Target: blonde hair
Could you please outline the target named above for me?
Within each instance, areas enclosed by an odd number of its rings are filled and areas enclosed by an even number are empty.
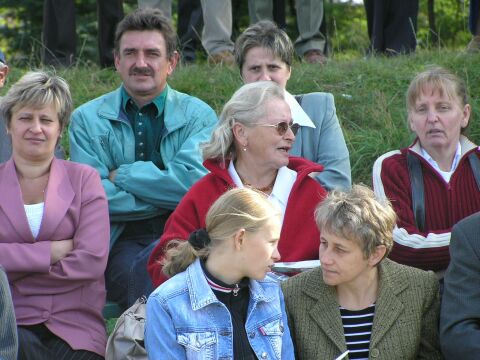
[[[73,109],[73,103],[67,82],[62,78],[56,75],[41,71],[33,71],[26,74],[19,79],[16,83],[12,85],[4,98],[2,99],[0,111],[5,120],[7,127],[10,126],[12,114],[16,111],[24,107],[30,106],[36,108],[43,107],[52,104],[55,106],[59,120],[61,130],[63,130],[68,124],[71,113]]]
[[[374,252],[377,246],[384,245],[387,250],[385,256],[387,256],[393,247],[393,231],[396,221],[396,215],[389,201],[381,202],[375,198],[373,191],[366,186],[356,184],[349,191],[345,192],[335,190],[329,193],[325,199],[316,207],[315,216],[316,223],[320,231],[326,231],[344,239],[355,241],[360,245],[364,254],[365,258],[369,258]]]
[[[406,104],[409,115],[415,108],[417,99],[429,88],[439,92],[440,96],[444,96],[444,94],[450,99],[458,102],[458,103],[462,109],[468,102],[468,94],[465,82],[447,69],[440,67],[432,67],[419,73],[414,77],[409,86],[406,95]],[[461,130],[462,133],[466,128],[466,127]]]
[[[173,240],[168,243],[162,271],[168,276],[172,276],[183,271],[198,258],[206,259],[210,253],[211,249],[233,236],[238,230],[243,229],[247,232],[255,233],[261,229],[269,219],[276,216],[280,216],[279,210],[268,201],[265,194],[248,188],[235,188],[226,192],[215,201],[210,208],[206,216],[206,228],[210,241],[206,246],[200,249],[194,248],[188,241],[180,240]]]
[[[246,84],[241,87],[235,92],[230,100],[225,104],[216,127],[212,133],[210,141],[201,145],[204,159],[216,159],[224,161],[227,159],[235,159],[236,150],[234,142],[233,127],[236,122],[249,126],[257,122],[266,114],[266,103],[273,99],[284,99],[284,90],[278,85],[271,81],[260,81]]]

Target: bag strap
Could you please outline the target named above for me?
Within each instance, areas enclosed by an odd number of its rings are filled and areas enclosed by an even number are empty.
[[[301,95],[296,95],[294,96],[296,100],[299,104],[301,106],[304,94],[303,96],[303,94]]]
[[[479,190],[480,192],[480,161],[476,153],[477,152],[471,152],[468,157],[473,174],[475,178],[476,183]]]
[[[411,184],[412,204],[414,215],[416,225],[419,230],[423,232],[425,227],[425,210],[424,187],[423,174],[420,160],[408,150],[406,160],[407,158],[407,166],[409,174]]]

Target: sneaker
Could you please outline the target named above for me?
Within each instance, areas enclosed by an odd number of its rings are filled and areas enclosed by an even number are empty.
[[[225,50],[218,53],[212,54],[208,56],[208,63],[211,65],[225,65],[230,66],[234,65],[235,61],[235,60],[234,56],[231,51]]]
[[[471,40],[467,46],[467,49],[466,49],[468,53],[475,53],[480,52],[480,35],[474,35]]]
[[[304,53],[303,58],[304,61],[310,64],[318,64],[322,65],[326,64],[327,60],[327,58],[320,50],[312,49]]]

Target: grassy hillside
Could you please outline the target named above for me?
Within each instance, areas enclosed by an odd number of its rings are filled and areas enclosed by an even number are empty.
[[[371,183],[371,168],[376,157],[390,150],[406,146],[413,140],[406,126],[405,93],[409,82],[415,73],[432,64],[444,66],[454,71],[466,81],[470,92],[473,111],[469,133],[470,138],[476,143],[480,143],[480,126],[478,122],[480,107],[480,55],[471,55],[458,51],[439,49],[440,50],[419,51],[416,55],[393,58],[375,58],[351,60],[333,60],[324,67],[295,63],[288,88],[291,93],[304,93],[318,91],[330,92],[334,94],[338,113],[350,153],[354,182]],[[176,89],[196,96],[207,102],[218,112],[242,81],[237,70],[221,67],[211,67],[207,65],[195,65],[188,67],[178,67],[169,83]],[[75,104],[77,106],[118,86],[121,82],[114,70],[101,70],[95,67],[79,67],[71,69],[58,71],[60,75],[66,78],[71,85]],[[11,74],[9,83],[14,82],[26,69],[14,69]]]

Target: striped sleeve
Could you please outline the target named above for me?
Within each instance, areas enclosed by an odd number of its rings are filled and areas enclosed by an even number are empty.
[[[450,229],[422,232],[417,228],[412,207],[411,186],[406,164],[401,163],[399,158],[403,156],[400,151],[396,150],[384,154],[375,161],[373,169],[373,186],[376,197],[380,200],[389,199],[397,215],[397,225],[393,231],[394,245],[390,257],[394,261],[426,270],[441,270],[447,267],[450,259],[448,249],[450,241]],[[445,209],[438,209],[438,212],[445,211]]]

